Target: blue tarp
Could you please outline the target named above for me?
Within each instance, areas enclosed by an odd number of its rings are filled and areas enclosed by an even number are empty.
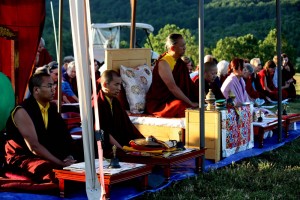
[[[155,192],[163,189],[171,185],[173,182],[185,179],[189,177],[196,176],[194,172],[195,165],[194,160],[190,160],[179,165],[173,166],[171,170],[171,177],[169,181],[165,182],[162,174],[162,169],[158,168],[153,170],[153,173],[149,175],[149,188],[151,189],[141,191],[137,186],[139,180],[134,180],[116,184],[111,186],[111,200],[118,200],[131,199],[139,196],[147,192]],[[297,123],[297,130],[293,131],[289,131],[289,138],[284,138],[283,136],[282,142],[278,143],[278,135],[274,134],[271,138],[264,139],[264,148],[258,148],[258,143],[255,143],[254,148],[237,153],[218,162],[214,163],[208,160],[205,160],[205,170],[208,171],[212,169],[216,169],[230,164],[241,160],[245,158],[259,155],[267,151],[270,151],[282,146],[285,144],[294,140],[300,136],[300,123]],[[26,200],[59,200],[64,199],[59,197],[59,194],[55,195],[36,194],[30,193],[4,192],[0,192],[0,199],[19,200],[19,199]],[[68,189],[69,191],[68,195],[64,200],[86,200],[87,198],[85,191],[85,186],[81,182],[81,184]]]

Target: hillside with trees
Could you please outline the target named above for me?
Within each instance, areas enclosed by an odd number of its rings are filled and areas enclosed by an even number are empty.
[[[231,40],[243,40],[248,46],[242,49],[237,49],[236,52],[242,51],[249,48],[249,45],[255,48],[252,53],[248,51],[246,55],[261,55],[260,50],[266,38],[273,39],[269,34],[273,34],[276,27],[276,11],[275,0],[205,0],[204,17],[204,38],[205,52],[218,54],[218,46],[220,49],[225,42],[234,42]],[[157,35],[168,25],[169,28],[175,25],[179,30],[182,29],[189,32],[191,41],[188,42],[188,52],[196,62],[197,60],[195,53],[198,46],[198,1],[192,0],[176,0],[167,2],[162,0],[153,0],[151,1],[137,1],[136,17],[136,21],[151,24],[155,29],[152,39],[162,37]],[[289,53],[290,58],[296,63],[296,57],[300,57],[300,19],[300,0],[281,0],[282,28],[282,35],[288,49],[281,50]],[[130,0],[90,0],[92,21],[94,23],[123,22],[130,22],[131,11],[130,4]],[[68,1],[64,1],[64,8],[63,35],[64,55],[72,54],[72,44]],[[49,1],[47,0],[47,13],[45,26],[43,36],[46,40],[51,55],[55,55],[55,50],[52,20]],[[54,13],[56,21],[56,26],[58,26],[58,2],[53,1]],[[269,54],[262,57],[268,59]],[[127,38],[121,38],[125,40],[129,38],[129,33]],[[128,43],[124,42],[125,46]]]

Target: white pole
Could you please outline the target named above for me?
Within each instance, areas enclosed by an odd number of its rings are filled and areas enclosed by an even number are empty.
[[[54,16],[53,7],[52,1],[50,1],[51,11],[52,15],[53,27],[55,42],[56,52],[56,61],[58,61],[59,57],[58,52],[57,37],[56,31],[55,20]]]

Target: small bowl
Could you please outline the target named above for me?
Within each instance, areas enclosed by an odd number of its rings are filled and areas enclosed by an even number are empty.
[[[226,100],[227,99],[218,99],[220,100],[216,100],[215,103],[217,107],[221,107],[225,106]]]

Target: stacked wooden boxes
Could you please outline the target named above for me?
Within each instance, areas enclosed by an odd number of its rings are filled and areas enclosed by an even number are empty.
[[[205,148],[206,146],[205,155],[206,159],[210,159],[216,162],[221,159],[221,113],[218,111],[205,111],[205,121],[204,125],[205,133]],[[185,114],[186,118],[185,142],[187,148],[200,148],[200,121],[199,110],[193,109],[187,109]]]

